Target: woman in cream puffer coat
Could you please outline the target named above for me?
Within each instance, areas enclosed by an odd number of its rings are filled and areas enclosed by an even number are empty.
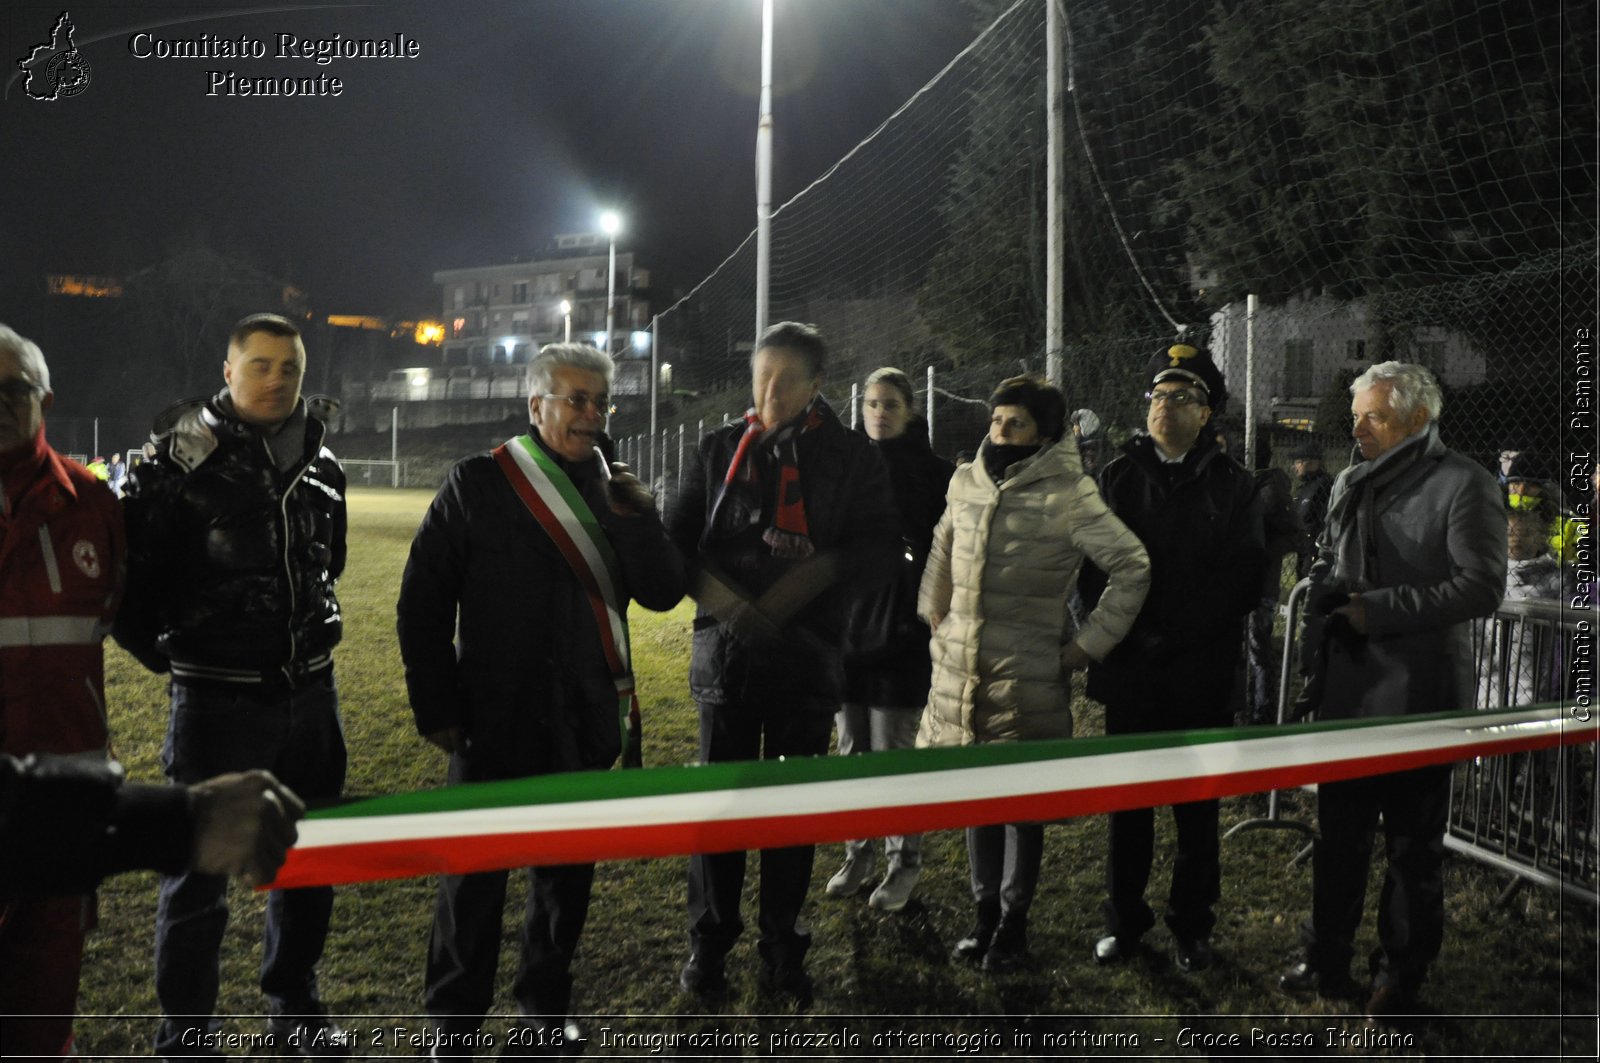
[[[1130,629],[1150,584],[1148,559],[1142,544],[1104,504],[1094,482],[1082,472],[1075,445],[1062,439],[1066,405],[1059,390],[1025,376],[1003,381],[991,398],[991,429],[974,462],[960,467],[952,479],[920,590],[918,612],[932,626],[932,687],[916,741],[920,747],[1069,737],[1073,733],[1068,673],[1105,656]],[[1025,956],[1027,914],[1042,857],[1043,824],[1025,823],[968,828],[967,837],[978,916],[975,930],[955,946],[955,957],[997,971],[1017,966]],[[1067,604],[1086,556],[1109,575],[1109,586],[1076,634]]]

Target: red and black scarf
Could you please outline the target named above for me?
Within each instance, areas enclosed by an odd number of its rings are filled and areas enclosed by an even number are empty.
[[[738,508],[751,515],[752,523],[760,519],[762,503],[761,461],[748,460],[750,450],[758,445],[769,451],[776,466],[777,479],[774,511],[761,537],[777,558],[802,559],[816,552],[809,533],[799,469],[798,441],[800,436],[823,423],[820,394],[799,417],[769,432],[753,407],[743,416],[746,426],[712,505],[706,526],[707,535],[711,534],[728,499],[735,494],[743,496],[745,504]]]

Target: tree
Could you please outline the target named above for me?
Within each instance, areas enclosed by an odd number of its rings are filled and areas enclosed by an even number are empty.
[[[1063,177],[1065,254],[1062,292],[1068,345],[1134,333],[1170,334],[1172,328],[1145,284],[1181,323],[1203,316],[1189,295],[1183,238],[1186,216],[1170,191],[1186,134],[1182,103],[1194,80],[1180,76],[1200,38],[1200,8],[1167,0],[1092,0],[1071,5],[1068,20],[1073,91],[1067,104]],[[1015,15],[1019,28],[993,41],[983,60],[993,75],[968,91],[967,137],[951,165],[947,192],[939,212],[949,234],[919,294],[919,306],[957,365],[1042,351],[1046,289],[1045,251],[1046,119],[1042,10],[1027,7]],[[1002,0],[975,0],[973,8],[985,25],[1010,6]]]
[[[239,319],[254,312],[275,312],[294,316],[304,311],[304,296],[291,286],[248,263],[224,255],[202,246],[183,251],[129,277],[124,286],[125,329],[121,339],[141,357],[133,361],[147,386],[159,385],[174,400],[208,393],[220,386],[220,365],[226,354],[228,333]]]
[[[1044,162],[1042,92],[1042,41],[1025,28],[996,36],[986,55],[991,74],[966,92],[966,137],[950,166],[945,194],[937,212],[947,235],[917,296],[919,312],[943,343],[949,361],[955,366],[986,363],[999,352],[1014,356],[1041,349],[1043,336],[1043,210]],[[972,8],[985,26],[1007,6],[992,0],[975,0]]]
[[[1592,11],[1571,2],[1436,0],[1397,5],[1381,0],[1221,0],[1208,23],[1209,69],[1219,102],[1194,114],[1206,142],[1195,164],[1181,171],[1176,190],[1190,212],[1189,244],[1195,257],[1221,273],[1223,299],[1252,291],[1270,300],[1316,290],[1344,298],[1503,270],[1537,254],[1594,239],[1594,44]]]

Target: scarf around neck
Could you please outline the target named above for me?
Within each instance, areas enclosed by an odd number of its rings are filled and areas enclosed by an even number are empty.
[[[996,485],[1003,484],[1007,469],[1042,450],[1044,444],[1008,444],[998,445],[985,438],[979,448],[986,472]]]
[[[1400,444],[1392,451],[1368,462],[1352,474],[1336,509],[1331,509],[1327,518],[1329,525],[1343,528],[1344,532],[1335,546],[1335,575],[1342,588],[1350,592],[1359,592],[1369,589],[1377,546],[1376,533],[1376,503],[1378,493],[1389,487],[1424,457],[1435,431],[1431,427]]]
[[[777,478],[774,510],[761,536],[776,558],[801,559],[811,556],[816,548],[810,537],[799,471],[798,438],[823,424],[823,401],[820,392],[799,416],[773,430],[763,424],[754,406],[744,414],[745,427],[712,506],[702,541],[714,531],[726,503],[737,501],[732,511],[748,514],[750,523],[759,523],[764,515],[761,465],[776,463]],[[722,531],[736,534],[741,528],[727,528]],[[750,458],[751,449],[760,449],[755,459]]]

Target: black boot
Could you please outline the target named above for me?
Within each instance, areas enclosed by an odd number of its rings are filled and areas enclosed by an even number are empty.
[[[758,984],[763,992],[773,995],[790,997],[801,1008],[809,1007],[813,1003],[814,985],[804,966],[804,958],[811,944],[810,934],[806,931],[796,931],[781,939],[759,941],[758,948],[761,964]]]
[[[1007,911],[1002,916],[983,961],[984,970],[992,972],[1006,972],[1014,970],[1021,966],[1027,957],[1027,928],[1028,918],[1026,912]]]
[[[976,965],[981,962],[989,950],[1000,921],[1000,902],[997,898],[978,901],[976,924],[970,932],[956,943],[951,954],[953,960]]]

